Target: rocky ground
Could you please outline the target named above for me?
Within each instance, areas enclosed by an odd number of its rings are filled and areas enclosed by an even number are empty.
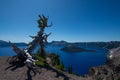
[[[9,57],[0,57],[0,80],[87,80],[81,77],[79,77],[75,75],[70,74],[57,70],[53,68],[47,67],[40,67],[36,70],[40,71],[38,72],[37,73],[34,77],[34,73],[32,71],[28,71],[27,67],[26,66],[18,65],[20,64],[12,66],[7,62],[9,61],[7,61]]]
[[[100,66],[96,67],[92,67],[90,70],[89,74],[84,77],[77,76],[72,74],[69,74],[65,72],[60,71],[52,67],[40,67],[36,70],[40,71],[34,76],[33,72],[28,70],[26,66],[20,65],[19,64],[17,65],[12,66],[7,62],[9,61],[7,61],[9,57],[0,57],[0,80],[120,80],[120,47],[113,49],[110,50],[109,56],[108,54],[108,59],[105,65]]]
[[[109,56],[108,54],[108,59],[105,65],[100,66],[98,67],[94,67],[90,69],[89,77],[91,77],[91,79],[96,80],[120,80],[120,47],[113,49],[110,50]]]

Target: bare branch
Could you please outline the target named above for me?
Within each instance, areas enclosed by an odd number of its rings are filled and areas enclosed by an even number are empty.
[[[52,21],[51,24],[49,26],[47,25],[46,27],[49,27],[53,26]]]
[[[28,36],[31,37],[33,39],[37,37],[35,36]]]

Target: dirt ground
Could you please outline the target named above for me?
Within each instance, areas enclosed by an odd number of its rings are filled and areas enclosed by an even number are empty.
[[[29,70],[28,69],[25,65],[23,66],[24,65],[19,66],[19,64],[17,65],[10,65],[8,61],[9,58],[12,58],[10,57],[1,57],[0,55],[0,80],[88,80],[83,78],[82,78],[75,75],[70,74],[63,72],[62,73],[52,68],[48,68],[40,67],[38,70],[37,68],[38,72],[37,71],[35,76],[34,77],[34,72]]]

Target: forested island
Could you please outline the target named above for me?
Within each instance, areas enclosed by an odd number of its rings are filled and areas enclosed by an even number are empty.
[[[65,47],[64,47],[61,49],[62,51],[74,53],[75,51],[75,53],[78,52],[95,52],[95,50],[90,50],[78,47],[76,46],[70,45]]]

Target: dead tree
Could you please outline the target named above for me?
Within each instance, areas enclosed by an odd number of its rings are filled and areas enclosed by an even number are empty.
[[[39,44],[40,46],[40,51],[39,55],[43,57],[45,57],[45,52],[44,47],[46,42],[47,44],[47,39],[48,37],[51,33],[48,34],[44,33],[46,27],[50,27],[52,26],[52,22],[50,26],[48,26],[48,22],[47,24],[48,20],[48,18],[43,15],[41,17],[39,14],[39,20],[37,20],[38,24],[38,26],[40,30],[37,35],[38,36],[29,36],[34,39],[33,40],[29,45],[28,48],[27,48],[29,53],[31,53],[34,49],[36,46],[36,44]]]
[[[47,34],[45,33],[44,32],[46,27],[50,27],[51,25],[52,27],[52,23],[50,26],[48,26],[47,21],[48,23],[48,17],[47,19],[44,15],[40,16],[39,14],[39,20],[36,22],[38,22],[38,26],[40,29],[40,30],[37,34],[36,36],[29,36],[33,38],[33,41],[31,42],[30,43],[27,48],[26,48],[22,50],[15,45],[13,43],[9,42],[13,49],[16,53],[17,55],[14,57],[12,58],[16,58],[14,60],[18,59],[22,61],[22,62],[31,63],[29,64],[34,64],[34,60],[35,61],[32,57],[31,54],[32,52],[35,48],[38,43],[40,46],[40,56],[45,57],[44,53],[45,54],[44,48],[45,44],[47,41],[48,36],[52,33]]]
[[[19,48],[14,44],[9,41],[9,45],[10,44],[17,55],[13,56],[11,60],[10,59],[10,63],[13,62],[17,61],[16,60],[24,63],[25,60],[26,62],[26,58],[27,58],[24,51]]]

